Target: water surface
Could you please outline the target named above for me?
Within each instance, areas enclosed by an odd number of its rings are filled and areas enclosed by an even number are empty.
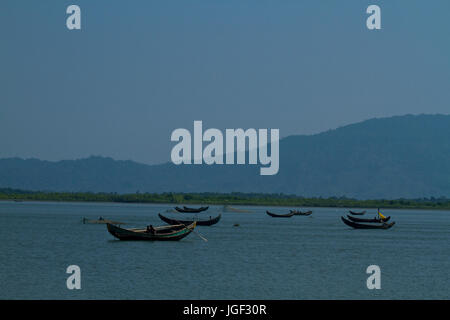
[[[246,207],[251,213],[224,212],[218,225],[210,227],[197,227],[197,231],[207,238],[207,243],[193,233],[179,242],[127,242],[115,240],[107,231],[105,225],[82,224],[82,217],[95,220],[100,216],[114,220],[127,222],[133,227],[164,224],[156,215],[173,207],[168,205],[88,203],[11,202],[0,202],[0,241],[1,251],[0,274],[0,299],[449,299],[450,253],[450,212],[415,210],[383,210],[384,215],[391,215],[396,225],[388,230],[353,230],[342,223],[339,217],[347,212],[343,209],[329,208],[312,208],[314,215],[307,217],[297,216],[287,219],[277,219],[266,216],[265,209],[285,214],[288,208]],[[81,269],[81,290],[67,290],[65,269],[70,265],[78,265]],[[381,267],[381,290],[368,290],[366,284],[366,267],[374,264]],[[205,213],[200,213],[197,217],[215,216],[221,212],[222,206],[213,206]],[[166,213],[167,217],[182,217],[181,213]],[[368,209],[366,216],[373,216],[374,210]]]

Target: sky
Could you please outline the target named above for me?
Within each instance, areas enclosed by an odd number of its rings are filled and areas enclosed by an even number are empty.
[[[203,120],[203,128],[279,128],[281,136],[316,133],[372,118],[408,114],[450,114],[450,0],[420,1],[309,0],[301,1],[228,0],[158,1],[63,1],[59,0],[37,1],[1,0],[0,8],[0,158],[17,157],[47,160],[77,159],[97,155],[152,164],[170,161],[170,151],[175,143],[170,141],[171,132],[179,127],[193,130],[193,120]],[[368,30],[366,7],[375,3],[381,7],[381,30]],[[68,30],[66,9],[71,3],[81,7],[81,30]]]

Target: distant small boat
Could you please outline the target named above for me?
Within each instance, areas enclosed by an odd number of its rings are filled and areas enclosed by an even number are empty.
[[[249,213],[253,211],[248,210],[235,208],[228,205],[224,205],[222,211],[224,212],[228,212],[245,213]]]
[[[291,212],[287,214],[278,214],[272,213],[268,211],[266,211],[267,214],[272,217],[279,218],[289,218],[293,216],[294,214],[295,213]]]
[[[181,239],[185,237],[191,233],[196,226],[196,221],[191,224],[186,226],[182,224],[176,225],[172,225],[156,227],[153,228],[153,233],[146,228],[140,229],[125,229],[109,223],[107,223],[107,229],[110,234],[117,238],[121,240],[136,240],[159,241],[176,241]]]
[[[182,207],[184,208],[175,207],[175,210],[179,211],[177,212],[188,213],[197,213],[202,212],[208,210],[209,206],[205,207],[195,208],[191,208],[184,206]]]
[[[355,212],[350,210],[348,211],[353,215],[363,215],[367,212],[365,211],[359,212]]]
[[[375,223],[379,223],[386,222],[390,220],[390,216],[383,218],[385,219],[375,217],[375,218],[370,219],[366,219],[354,217],[349,215],[347,215],[347,218],[352,221],[355,222],[360,222]]]
[[[311,210],[303,212],[296,210],[290,210],[291,213],[294,213],[294,215],[298,215],[307,216],[312,214],[312,211]]]
[[[387,223],[383,222],[382,224],[364,224],[353,222],[348,220],[343,217],[341,217],[342,221],[347,225],[353,228],[358,229],[388,229],[392,227],[395,223],[396,222]]]
[[[121,224],[125,224],[127,223],[116,221],[110,220],[102,218],[96,219],[95,220],[83,218],[83,224],[117,224],[117,225]]]
[[[193,223],[195,221],[197,222],[197,226],[210,226],[215,224],[218,223],[221,218],[221,214],[214,218],[210,218],[209,220],[194,220],[196,219],[188,220],[172,219],[164,216],[159,213],[158,214],[159,218],[165,222],[172,225],[182,224],[185,225],[189,225]]]

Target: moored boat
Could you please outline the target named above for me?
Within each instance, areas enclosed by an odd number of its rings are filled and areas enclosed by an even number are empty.
[[[279,218],[289,218],[293,216],[294,214],[295,213],[291,212],[287,214],[278,214],[267,211],[266,212],[267,214],[272,217]]]
[[[363,215],[367,212],[365,211],[359,212],[355,212],[350,210],[348,211],[353,215]]]
[[[197,224],[197,226],[210,226],[215,224],[218,223],[221,218],[221,214],[214,218],[211,218],[207,220],[200,220],[194,219],[188,220],[174,219],[166,217],[158,213],[159,218],[163,221],[169,224],[173,225],[180,224],[187,225],[191,224],[195,221]]]
[[[311,210],[303,212],[302,212],[298,210],[290,210],[291,213],[294,213],[294,215],[298,215],[307,216],[312,214],[312,211]]]
[[[252,212],[252,211],[244,209],[240,209],[232,207],[228,205],[224,205],[222,211],[225,212],[229,212],[244,213],[248,213]]]
[[[101,217],[98,219],[87,219],[83,217],[83,221],[82,219],[83,224],[108,224],[106,223],[119,225],[122,224],[126,224],[126,223],[118,221],[108,220],[110,219],[105,219]]]
[[[136,229],[125,229],[109,223],[107,223],[107,229],[110,234],[117,238],[121,240],[136,240],[159,241],[176,241],[181,239],[185,237],[191,233],[196,226],[196,222],[191,223],[193,224],[187,225],[182,224],[154,227],[151,229],[146,228]]]
[[[208,210],[209,206],[205,207],[195,208],[191,208],[184,206],[182,207],[184,208],[176,207],[175,206],[175,210],[179,211],[177,212],[188,213],[197,213],[202,212]]]
[[[390,220],[390,216],[383,218],[378,218],[376,217],[371,219],[367,218],[368,219],[354,217],[349,215],[347,215],[347,218],[352,221],[355,222],[360,222],[375,223],[379,223],[386,222]]]
[[[365,224],[353,222],[344,218],[345,217],[341,217],[341,220],[347,225],[353,228],[358,229],[388,229],[392,227],[395,223],[395,222],[388,223],[384,222],[380,224]]]

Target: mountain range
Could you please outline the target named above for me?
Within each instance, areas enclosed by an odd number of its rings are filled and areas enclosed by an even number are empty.
[[[276,176],[259,176],[260,165],[175,165],[171,163],[148,165],[130,161],[119,161],[107,157],[93,156],[88,158],[53,162],[34,159],[8,158],[0,159],[0,188],[11,188],[36,191],[103,192],[131,193],[138,192],[245,192],[293,194],[308,197],[344,196],[360,199],[379,199],[412,198],[450,196],[450,115],[406,115],[387,118],[375,118],[313,135],[301,135],[289,136],[280,140],[280,169]]]

